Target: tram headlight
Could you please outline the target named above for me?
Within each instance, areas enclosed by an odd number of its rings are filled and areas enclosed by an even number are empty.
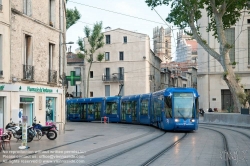
[[[175,122],[179,122],[179,119],[175,119]]]
[[[195,119],[192,119],[191,122],[195,122]]]

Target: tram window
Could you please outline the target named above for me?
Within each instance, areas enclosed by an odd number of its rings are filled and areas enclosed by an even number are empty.
[[[154,114],[155,116],[159,116],[161,111],[161,101],[157,99],[155,99],[154,102]]]
[[[140,114],[143,115],[147,115],[148,113],[148,109],[149,101],[147,100],[142,100],[141,103],[141,107]]]
[[[117,114],[117,103],[115,102],[107,102],[107,106],[106,113],[109,114]]]
[[[165,97],[164,100],[165,104],[164,102],[165,108],[165,112],[166,118],[172,118],[172,104],[171,97],[167,96],[169,97]]]
[[[75,114],[79,113],[80,109],[80,108],[79,104],[75,103],[74,104],[70,104],[69,109],[69,113],[71,114]]]
[[[94,112],[94,103],[89,103],[88,106],[88,114],[93,114]]]

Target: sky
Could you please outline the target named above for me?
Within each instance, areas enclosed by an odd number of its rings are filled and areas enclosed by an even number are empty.
[[[103,32],[105,31],[104,27],[111,27],[111,29],[115,29],[119,28],[149,35],[151,42],[153,35],[153,29],[158,26],[159,27],[168,28],[169,26],[174,27],[164,21],[170,11],[170,7],[166,6],[159,6],[152,10],[147,5],[144,0],[94,0],[90,1],[84,0],[68,0],[67,8],[72,8],[76,7],[81,14],[81,19],[75,24],[70,27],[67,31],[66,41],[68,42],[72,41],[75,43],[71,45],[71,51],[74,52],[78,47],[77,41],[79,37],[86,37],[83,30],[86,25],[92,28],[94,23],[102,21],[103,25]],[[174,54],[176,46],[176,35],[177,31],[173,30],[171,35],[173,36],[172,41],[172,55],[174,58]],[[152,43],[151,48],[152,50]]]

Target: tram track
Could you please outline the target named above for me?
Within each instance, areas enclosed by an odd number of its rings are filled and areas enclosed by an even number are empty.
[[[250,135],[246,134],[240,131],[237,130],[229,129],[224,127],[218,127],[217,125],[216,128],[224,129],[232,131],[242,134],[243,135],[250,139]],[[209,124],[209,123],[208,126],[214,126]],[[207,126],[207,125],[204,124],[204,126]],[[248,128],[244,128],[244,129],[248,129]],[[203,125],[202,126],[203,126]],[[236,127],[237,128],[237,127]],[[241,127],[240,128],[241,128]]]
[[[146,141],[142,143],[132,147],[124,150],[120,152],[105,158],[96,162],[94,162],[86,165],[91,166],[95,166],[100,165],[108,161],[124,154],[133,150],[149,143],[165,135],[168,132],[163,133],[163,134],[156,137],[150,140]],[[162,150],[146,161],[141,165],[144,165],[142,166],[147,165],[153,162],[177,144],[185,137],[187,136],[187,133],[185,133],[182,137],[167,147]]]
[[[144,143],[137,144],[137,145],[132,147],[119,152],[115,154],[111,155],[110,156],[105,158],[98,161],[87,164],[89,166],[96,166],[106,162],[117,157],[126,153],[132,150],[142,146],[159,138],[166,134],[168,132],[164,132],[164,133],[160,135],[149,140],[142,142]]]
[[[188,135],[187,134],[186,132],[182,137],[169,146],[165,148],[159,152],[149,159],[142,164],[140,165],[143,166],[147,166],[154,162],[156,160],[172,148],[177,144]]]
[[[224,147],[224,151],[227,152],[229,152],[229,149],[227,139],[225,135],[226,134],[224,134],[221,132],[220,131],[205,127],[199,127],[201,128],[209,130],[211,130],[220,134],[223,140]],[[230,157],[227,156],[225,152],[225,164],[227,166],[232,166],[232,162],[230,158]]]
[[[126,143],[139,139],[154,133],[156,131],[152,129],[151,128],[148,132],[135,137],[118,142],[115,143],[110,145],[105,146],[88,151],[87,152],[79,153],[75,155],[72,156],[76,157],[81,156],[81,155],[85,156],[110,148]],[[24,158],[28,156],[38,155],[44,152],[58,149],[58,148],[66,146],[77,143],[91,139],[97,137],[102,136],[104,135],[95,135],[90,137],[78,140],[67,143],[52,147],[47,149],[41,150],[38,152],[29,153],[25,155],[19,156],[15,158],[11,158],[11,159],[5,161],[8,162],[14,160],[20,159]],[[48,165],[60,165],[58,164],[45,164],[45,166]],[[0,165],[5,163],[1,161],[0,160]],[[69,158],[64,158],[62,159],[59,160],[67,159],[71,159]],[[74,159],[73,157],[72,159]]]

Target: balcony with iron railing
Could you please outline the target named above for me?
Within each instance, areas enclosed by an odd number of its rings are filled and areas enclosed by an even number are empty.
[[[103,75],[102,77],[102,81],[105,82],[123,82],[124,80],[124,74],[120,73],[114,73],[111,75]]]
[[[82,92],[72,92],[73,97],[76,98],[81,98],[82,96]]]
[[[52,84],[56,84],[57,82],[57,71],[53,70],[49,70],[48,77],[49,78],[48,83]]]
[[[23,65],[23,80],[28,81],[34,81],[34,66],[28,65]]]

